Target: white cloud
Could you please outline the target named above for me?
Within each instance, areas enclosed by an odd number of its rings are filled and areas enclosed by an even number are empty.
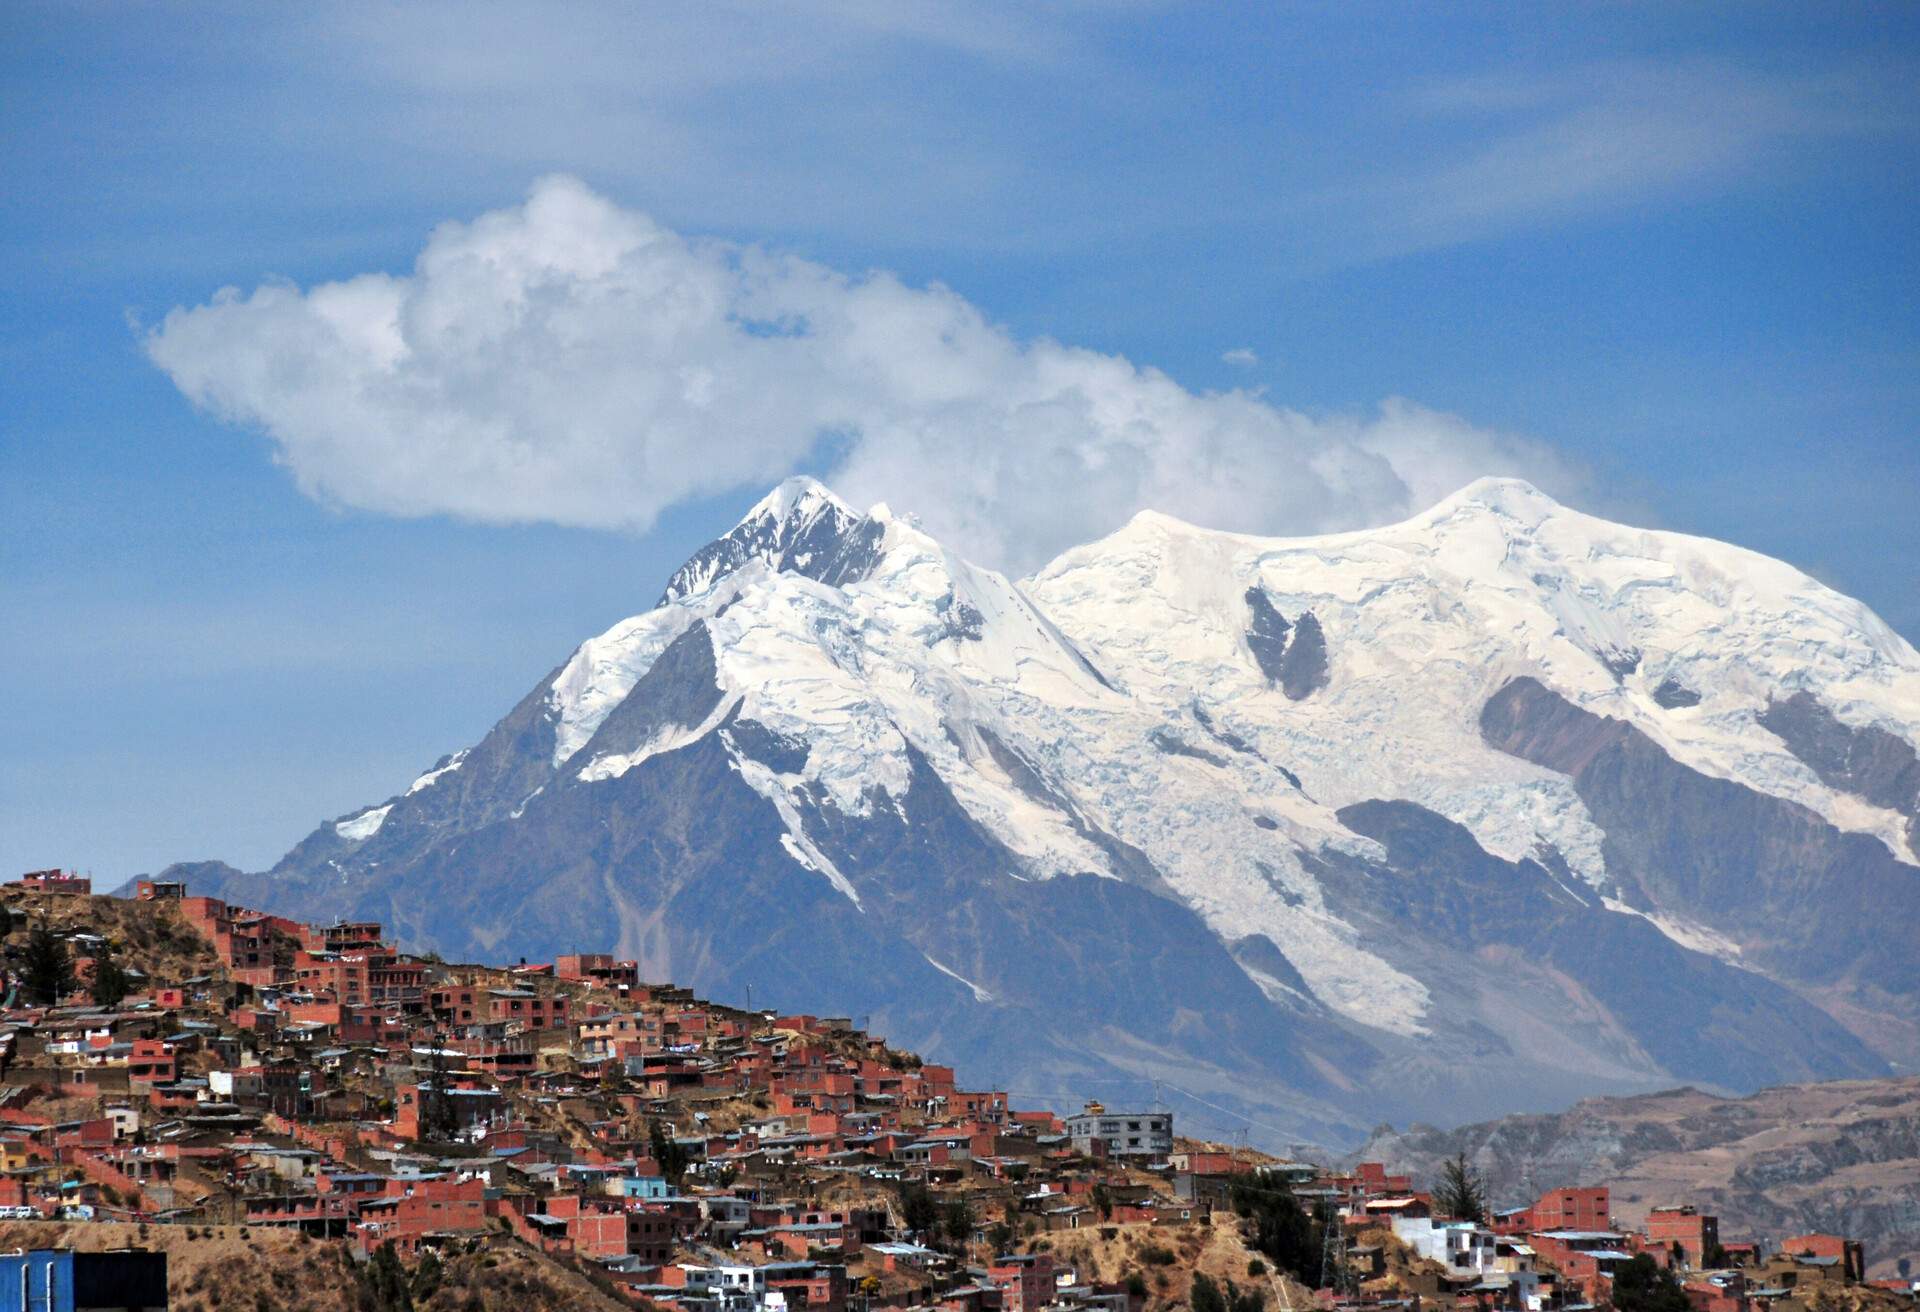
[[[1563,491],[1576,476],[1548,449],[1395,399],[1370,416],[1306,416],[1243,390],[1196,394],[1155,369],[1049,340],[1019,341],[950,289],[910,287],[884,272],[854,276],[756,247],[684,237],[561,176],[539,181],[523,205],[435,229],[409,276],[375,273],[305,289],[274,282],[172,312],[144,338],[149,355],[194,403],[227,420],[261,428],[305,492],[326,501],[398,515],[448,514],[489,522],[533,521],[640,530],[676,501],[772,481],[807,463],[830,435],[842,453],[829,479],[855,501],[888,500],[973,557],[1021,571],[1149,506],[1201,523],[1251,531],[1306,532],[1374,523],[1413,511],[1480,474],[1514,473]]]
[[[1226,351],[1221,358],[1223,362],[1236,367],[1249,368],[1258,364],[1259,358],[1256,352],[1248,347],[1240,347]]]

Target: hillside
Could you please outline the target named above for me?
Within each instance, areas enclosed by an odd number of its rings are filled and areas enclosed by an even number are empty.
[[[425,961],[396,952],[373,925],[297,924],[173,891],[153,901],[37,892],[13,886],[3,900],[82,947],[105,938],[152,977],[148,992],[102,1008],[77,989],[57,1006],[8,1007],[0,1018],[0,1151],[6,1155],[0,1247],[165,1252],[172,1305],[181,1312],[477,1312],[644,1307],[720,1264],[810,1293],[827,1312],[848,1308],[850,1289],[917,1306],[980,1281],[971,1264],[1023,1246],[1060,1264],[1075,1307],[1091,1312],[1137,1285],[1133,1312],[1168,1312],[1184,1304],[1195,1272],[1242,1278],[1253,1260],[1234,1221],[1176,1197],[1173,1152],[1244,1168],[1265,1158],[1183,1138],[1123,1153],[1070,1140],[1058,1115],[958,1086],[955,1074],[834,1018],[742,1010],[632,977],[633,963],[576,957],[526,967]],[[453,1125],[427,1120],[427,1088],[446,1086]],[[341,998],[378,990],[371,1008]]]
[[[358,1312],[380,1304],[367,1301],[358,1266],[342,1245],[317,1242],[297,1232],[254,1226],[204,1226],[0,1221],[0,1249],[63,1247],[92,1252],[133,1246],[167,1253],[170,1312]],[[629,1312],[634,1304],[606,1293],[578,1273],[513,1241],[489,1238],[451,1252],[432,1287],[420,1286],[412,1306],[418,1312]]]
[[[136,901],[118,897],[22,891],[17,885],[0,884],[0,904],[11,917],[7,944],[21,944],[34,926],[43,923],[58,934],[84,933],[103,937],[110,943],[121,965],[152,977],[178,980],[214,971],[218,961],[207,942],[192,931],[171,903]]]
[[[197,1311],[407,1307],[482,1312],[492,1309],[646,1306],[723,1265],[760,1270],[769,1288],[811,1289],[835,1312],[858,1294],[892,1306],[920,1305],[980,1284],[1050,1278],[1072,1308],[1164,1312],[1209,1302],[1198,1275],[1282,1309],[1309,1305],[1328,1278],[1310,1199],[1402,1204],[1410,1183],[1374,1165],[1349,1173],[1179,1136],[1168,1113],[1088,1107],[1064,1118],[1008,1090],[968,1090],[958,1075],[839,1018],[732,1007],[670,984],[640,982],[635,963],[579,953],[519,965],[453,964],[397,952],[375,924],[295,923],[174,890],[152,902],[63,895],[44,912],[78,944],[113,937],[153,975],[151,992],[110,1010],[87,1003],[7,1009],[0,1125],[8,1215],[45,1218],[0,1225],[0,1245],[164,1248],[176,1307]],[[1618,1219],[1631,1226],[1652,1202],[1682,1199],[1722,1213],[1729,1235],[1766,1240],[1813,1228],[1862,1236],[1883,1270],[1907,1251],[1920,1168],[1920,1079],[1779,1089],[1736,1102],[1694,1093],[1584,1104],[1561,1117],[1518,1118],[1466,1143],[1421,1128],[1370,1145],[1383,1158],[1432,1170],[1438,1153],[1465,1147],[1487,1163],[1497,1188],[1616,1179]],[[1387,1262],[1368,1289],[1472,1309],[1471,1276],[1429,1269],[1394,1247],[1403,1237],[1355,1241]],[[1833,1295],[1867,1297],[1844,1278]]]
[[[1720,1215],[1724,1233],[1775,1239],[1808,1232],[1841,1232],[1864,1240],[1871,1271],[1889,1277],[1902,1256],[1920,1265],[1920,1078],[1909,1078],[1778,1087],[1733,1100],[1687,1088],[1643,1097],[1588,1099],[1562,1113],[1513,1116],[1447,1131],[1417,1125],[1404,1132],[1381,1128],[1360,1151],[1361,1158],[1385,1160],[1431,1183],[1445,1159],[1462,1152],[1486,1178],[1496,1205],[1522,1205],[1549,1188],[1577,1183],[1610,1184],[1616,1219],[1638,1225],[1653,1205],[1688,1200]]]

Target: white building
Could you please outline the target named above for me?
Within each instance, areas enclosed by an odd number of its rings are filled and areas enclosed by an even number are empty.
[[[1077,1151],[1088,1154],[1096,1141],[1103,1142],[1109,1154],[1117,1156],[1165,1156],[1173,1150],[1173,1118],[1170,1112],[1109,1112],[1099,1103],[1089,1101],[1082,1113],[1067,1118],[1068,1135]]]
[[[1516,1290],[1524,1306],[1537,1310],[1541,1305],[1540,1281],[1534,1267],[1533,1250],[1523,1243],[1498,1237],[1490,1230],[1470,1221],[1436,1221],[1429,1217],[1396,1217],[1391,1221],[1394,1236],[1420,1256],[1443,1266],[1453,1280],[1472,1279],[1486,1290]]]
[[[1450,1273],[1485,1275],[1495,1270],[1495,1236],[1492,1231],[1467,1221],[1436,1221],[1429,1217],[1398,1217],[1392,1220],[1393,1234],[1420,1256],[1446,1267]]]
[[[768,1290],[765,1269],[747,1265],[704,1265],[682,1264],[686,1279],[685,1303],[718,1312],[784,1312],[786,1302],[784,1292]]]

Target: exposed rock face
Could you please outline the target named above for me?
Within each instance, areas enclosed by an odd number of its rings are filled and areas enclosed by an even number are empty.
[[[1410,802],[1371,802],[1341,809],[1342,822],[1386,846],[1387,866],[1371,868],[1368,882],[1342,881],[1343,907],[1356,917],[1376,916],[1384,923],[1415,921],[1436,927],[1465,956],[1491,951],[1500,963],[1480,987],[1508,990],[1530,977],[1577,981],[1585,1008],[1607,1017],[1605,1025],[1586,1026],[1576,1014],[1564,1022],[1585,1048],[1602,1051],[1624,1039],[1680,1078],[1744,1088],[1773,1078],[1778,1064],[1755,1054],[1750,1037],[1755,1031],[1782,1025],[1802,1036],[1796,1050],[1802,1078],[1844,1068],[1865,1074],[1882,1067],[1867,1049],[1814,1007],[1779,985],[1706,955],[1685,950],[1644,919],[1609,911],[1594,891],[1569,884],[1536,861],[1505,862],[1483,851],[1465,828]]]
[[[1227,765],[1226,760],[1219,754],[1189,744],[1172,731],[1163,728],[1154,730],[1149,738],[1158,749],[1169,754],[1184,756],[1223,768]]]
[[[1674,677],[1667,677],[1655,689],[1652,696],[1655,703],[1665,709],[1675,709],[1696,706],[1702,701],[1700,695],[1687,687]]]
[[[1601,663],[1618,679],[1622,680],[1638,671],[1643,655],[1636,649],[1606,651],[1600,653]]]
[[[1908,1078],[1769,1088],[1744,1099],[1723,1099],[1690,1088],[1631,1098],[1593,1099],[1556,1114],[1518,1115],[1444,1131],[1417,1125],[1402,1133],[1383,1127],[1355,1156],[1411,1171],[1418,1181],[1433,1182],[1446,1159],[1462,1152],[1487,1180],[1496,1206],[1522,1206],[1549,1189],[1574,1184],[1609,1184],[1616,1222],[1637,1227],[1653,1205],[1690,1201],[1720,1217],[1722,1237],[1774,1240],[1806,1232],[1838,1232],[1863,1239],[1871,1275],[1892,1275],[1901,1256],[1920,1263],[1920,1078]]]
[[[686,598],[718,579],[756,561],[777,570],[840,587],[866,578],[877,561],[884,529],[878,523],[862,518],[809,480],[795,479],[783,484],[734,529],[696,553],[671,578],[658,604],[663,605]]]
[[[1261,671],[1271,683],[1280,683],[1286,671],[1285,658],[1291,627],[1260,588],[1248,588],[1244,596],[1251,616],[1247,634],[1247,644]]]
[[[583,750],[597,767],[591,777],[604,778],[620,768],[621,763],[674,736],[692,734],[728,700],[716,679],[716,663],[710,634],[704,622],[695,622],[668,646],[641,681],[648,686],[646,695],[626,698],[603,719]]]
[[[1301,615],[1294,627],[1294,636],[1287,649],[1283,662],[1279,681],[1286,696],[1291,700],[1301,700],[1328,683],[1329,675],[1327,643],[1319,623],[1310,611]]]
[[[1907,817],[1908,847],[1920,856],[1920,754],[1907,740],[1874,726],[1857,727],[1843,723],[1811,693],[1801,690],[1784,699],[1770,702],[1758,721],[1777,736],[1827,784]]]
[[[1245,640],[1259,667],[1270,683],[1278,685],[1289,699],[1299,701],[1326,684],[1329,676],[1327,645],[1323,629],[1309,610],[1291,624],[1260,588],[1249,588],[1243,596],[1251,616]]]
[[[1842,832],[1806,808],[1682,766],[1636,727],[1579,709],[1529,676],[1504,686],[1486,705],[1480,721],[1488,742],[1498,749],[1568,776],[1603,832],[1607,868],[1627,903],[1712,927],[1737,942],[1743,959],[1816,996],[1896,1016],[1909,1024],[1920,1018],[1920,954],[1914,950],[1920,923],[1920,878],[1876,840]],[[1884,1021],[1873,1028],[1884,1039]]]
[[[187,873],[197,890],[299,915],[379,917],[412,946],[494,957],[610,949],[715,996],[872,1017],[889,1038],[1034,1097],[1145,1099],[1158,1081],[1196,1131],[1352,1141],[1383,1116],[1462,1119],[1693,1080],[1723,1088],[1884,1073],[1889,1059],[1920,1061],[1912,903],[1920,872],[1888,847],[1892,814],[1834,791],[1759,716],[1752,688],[1810,687],[1852,716],[1920,726],[1920,657],[1863,609],[1783,565],[1716,544],[1606,525],[1507,481],[1481,482],[1404,525],[1297,541],[1215,534],[1148,513],[1019,584],[970,563],[880,506],[863,515],[802,479],[782,486],[673,575],[659,604],[584,642],[475,745],[440,760],[394,797],[319,826],[265,877],[205,866]],[[1880,795],[1898,753],[1851,738],[1828,772]]]

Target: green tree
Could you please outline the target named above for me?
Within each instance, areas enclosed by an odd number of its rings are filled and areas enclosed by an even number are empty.
[[[1307,1214],[1284,1180],[1261,1172],[1233,1177],[1229,1187],[1229,1203],[1237,1214],[1252,1221],[1251,1246],[1280,1270],[1308,1287],[1319,1283],[1326,1218]]]
[[[1484,1222],[1487,1210],[1483,1184],[1478,1174],[1468,1165],[1463,1151],[1443,1164],[1441,1181],[1432,1193],[1435,1210],[1443,1215],[1460,1220]]]
[[[414,1305],[407,1275],[390,1241],[382,1244],[358,1271],[360,1303],[365,1312],[412,1312]]]
[[[975,1224],[975,1217],[971,1203],[964,1197],[956,1197],[946,1204],[942,1219],[942,1227],[953,1245],[957,1247],[966,1244],[972,1236]]]
[[[901,1187],[902,1216],[906,1229],[910,1232],[924,1236],[933,1230],[940,1220],[938,1205],[931,1192],[923,1183],[903,1181]]]
[[[110,943],[103,943],[95,957],[90,988],[91,998],[96,1005],[109,1009],[117,1006],[132,990],[132,979],[116,958]]]
[[[431,1040],[428,1081],[419,1088],[417,1095],[422,1102],[419,1110],[421,1137],[430,1142],[450,1142],[459,1128],[459,1117],[454,1105],[446,1056],[440,1036],[436,1033]]]
[[[425,1302],[438,1290],[444,1279],[444,1269],[439,1257],[431,1249],[421,1253],[410,1280],[410,1295],[417,1302]]]
[[[65,941],[53,934],[44,923],[39,923],[31,931],[22,963],[22,987],[26,1002],[42,1005],[52,1005],[73,988],[75,983],[71,957]]]
[[[1611,1301],[1617,1312],[1689,1312],[1689,1301],[1677,1277],[1671,1270],[1660,1267],[1648,1254],[1642,1253],[1614,1267]]]
[[[1016,1233],[1012,1226],[1003,1220],[992,1225],[986,1232],[987,1241],[995,1256],[1012,1251]]]
[[[1229,1278],[1223,1288],[1203,1273],[1196,1273],[1193,1279],[1190,1303],[1192,1312],[1260,1312],[1264,1306],[1264,1294],[1257,1288],[1240,1291]]]
[[[1111,1192],[1105,1181],[1095,1181],[1091,1191],[1091,1202],[1101,1218],[1105,1220],[1112,1218],[1113,1200]]]
[[[668,1126],[661,1120],[656,1118],[650,1122],[649,1131],[651,1153],[663,1176],[676,1191],[682,1186],[691,1161],[691,1152],[674,1139]]]

